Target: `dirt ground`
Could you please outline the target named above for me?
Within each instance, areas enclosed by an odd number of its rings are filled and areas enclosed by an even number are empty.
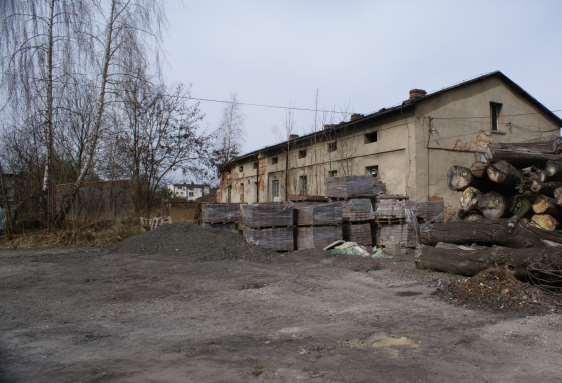
[[[115,250],[88,249],[0,250],[0,382],[463,382],[559,382],[561,377],[562,317],[555,313],[532,316],[473,310],[452,304],[434,294],[442,276],[415,270],[411,254],[380,261],[361,259],[326,258],[319,250],[241,259],[227,256],[233,238],[221,243],[190,229],[183,233],[200,245],[172,250],[174,243],[167,237],[168,248],[152,247],[145,252],[134,247],[135,238]],[[199,256],[205,247],[217,251],[222,245],[224,253],[218,257]]]

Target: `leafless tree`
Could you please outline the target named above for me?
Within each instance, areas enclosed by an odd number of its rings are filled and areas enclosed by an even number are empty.
[[[230,96],[230,101],[224,109],[222,118],[219,127],[215,133],[215,148],[213,152],[214,163],[218,168],[227,163],[240,154],[241,147],[244,140],[244,133],[243,129],[244,121],[244,116],[241,110],[236,93]]]

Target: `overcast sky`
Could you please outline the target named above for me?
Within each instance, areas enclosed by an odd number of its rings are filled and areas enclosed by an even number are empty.
[[[317,88],[320,109],[370,113],[383,107],[397,104],[406,99],[409,88],[420,88],[433,91],[490,71],[501,70],[551,109],[562,109],[562,42],[562,1],[436,1],[288,0],[280,1],[252,0],[166,0],[168,25],[164,38],[165,58],[164,71],[167,81],[191,84],[192,96],[227,100],[232,92],[243,102],[283,105],[314,108]],[[243,106],[245,135],[244,152],[283,140],[284,113],[278,110]],[[203,102],[200,106],[206,115],[204,125],[214,130],[219,123],[224,105]],[[309,133],[314,127],[314,112],[295,112],[296,133]]]

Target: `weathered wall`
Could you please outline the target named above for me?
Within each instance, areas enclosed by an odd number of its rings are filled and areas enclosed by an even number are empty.
[[[442,197],[449,212],[459,209],[458,193],[448,190],[446,176],[448,168],[454,164],[468,166],[480,158],[489,142],[516,142],[538,140],[559,135],[559,127],[525,99],[514,92],[499,79],[493,78],[451,91],[421,103],[416,108],[416,133],[415,148],[416,188],[411,197],[420,200],[433,197]],[[498,102],[503,104],[499,119],[497,132],[491,131],[490,102]]]

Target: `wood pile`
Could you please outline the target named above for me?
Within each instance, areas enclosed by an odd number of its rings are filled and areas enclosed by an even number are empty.
[[[322,248],[335,241],[342,239],[342,207],[340,202],[334,203],[296,203],[294,206],[296,210],[297,230],[297,249]]]
[[[346,176],[342,177],[328,177],[326,186],[327,188],[327,196],[333,199],[338,199],[342,200],[359,197],[374,197],[379,194],[385,193],[386,187],[384,183],[375,177],[367,176]]]
[[[448,171],[447,179],[449,188],[459,192],[460,206],[457,221],[444,224],[421,225],[419,232],[420,247],[417,258],[417,267],[468,275],[473,275],[475,271],[495,265],[505,265],[515,269],[524,269],[539,260],[545,265],[562,265],[562,233],[558,230],[562,212],[562,149],[560,137],[547,142],[533,143],[503,143],[491,144],[484,161],[476,161],[471,167],[453,166]]]
[[[244,237],[247,242],[263,248],[279,251],[291,251],[295,249],[295,209],[288,204],[282,203],[261,203],[257,204],[244,204],[240,206],[241,216],[241,223]]]

